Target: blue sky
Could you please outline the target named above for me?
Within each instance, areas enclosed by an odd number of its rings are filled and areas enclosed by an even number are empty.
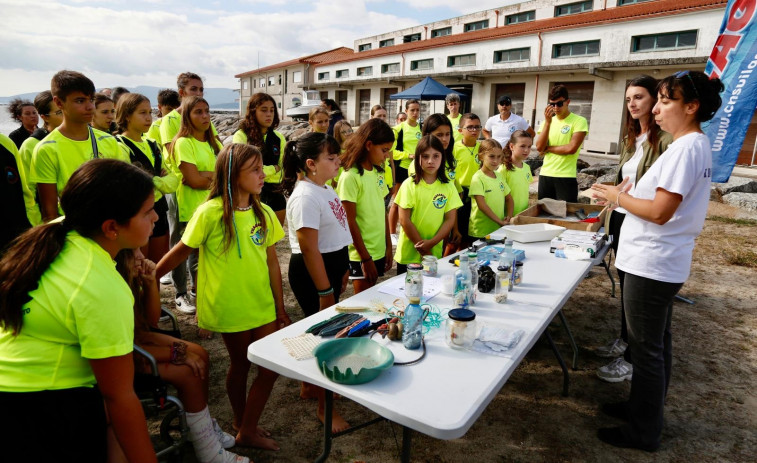
[[[92,79],[97,87],[147,85],[173,87],[177,73],[190,70],[204,77],[206,87],[237,88],[236,74],[257,68],[258,55],[263,66],[342,46],[352,47],[355,39],[518,2],[514,0],[480,0],[474,3],[457,0],[415,0],[411,2],[372,0],[341,0],[314,2],[310,0],[236,0],[232,1],[162,0],[34,0],[0,0],[4,24],[0,31],[0,96],[39,91],[49,87],[50,77],[61,68],[82,71]]]

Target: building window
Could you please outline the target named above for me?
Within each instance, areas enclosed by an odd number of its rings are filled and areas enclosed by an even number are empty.
[[[600,48],[600,40],[594,40],[592,41],[576,42],[572,43],[556,44],[553,47],[553,58],[561,58],[575,56],[583,56],[598,55]]]
[[[371,50],[372,46],[372,44],[370,43],[365,43],[367,44],[363,44],[359,45],[358,50],[360,52]]]
[[[485,20],[484,20],[468,23],[464,25],[464,32],[469,32],[483,29],[487,29],[489,26],[489,20],[487,19]]]
[[[302,71],[293,71],[292,74],[292,82],[295,83],[301,83],[302,81]]]
[[[338,78],[345,78],[349,77],[349,71],[348,69],[344,69],[342,70],[337,70],[335,73],[335,77]]]
[[[395,45],[394,44],[394,39],[392,38],[393,39],[389,39],[381,40],[379,43],[379,47],[381,48],[391,46]]]
[[[274,86],[276,81],[274,76],[270,76],[269,78],[268,76],[268,86]]]
[[[413,42],[416,41],[420,41],[421,39],[421,34],[419,33],[414,33],[416,34],[411,34],[403,36],[403,43]]]
[[[526,47],[527,48],[522,48],[494,51],[494,57],[493,62],[496,63],[530,60],[530,48]]]
[[[433,69],[433,59],[424,59],[422,60],[417,60],[411,61],[410,66],[410,70],[414,71],[429,70]]]
[[[384,74],[395,73],[399,73],[400,71],[400,63],[391,63],[389,64],[385,64],[381,65],[381,73]]]
[[[265,78],[260,78],[259,80],[259,84],[260,88],[264,88],[265,86]]]
[[[358,67],[357,70],[357,76],[363,77],[372,75],[372,66],[367,66],[365,67]]]
[[[242,81],[242,86],[243,90],[248,90],[249,86],[249,81],[245,80]]]
[[[445,36],[450,35],[451,35],[452,31],[452,27],[444,27],[446,28],[435,29],[431,31],[431,36],[432,38]]]
[[[252,87],[255,88],[257,87],[257,80],[253,79],[251,80],[252,82]]]
[[[318,80],[329,80],[330,76],[330,73],[328,72],[319,72],[318,75]]]
[[[556,17],[580,13],[584,12],[588,12],[593,10],[593,0],[587,0],[579,2],[562,5],[555,6],[555,11],[554,16]]]
[[[628,5],[633,4],[645,2],[649,1],[653,1],[651,0],[618,0],[618,6]]]
[[[505,16],[505,25],[515,24],[523,22],[535,21],[535,10],[528,11]]]
[[[278,85],[281,85],[282,83],[282,76],[280,73],[278,76]]]
[[[692,48],[696,47],[697,33],[695,29],[690,31],[685,31],[632,37],[632,52],[638,52],[681,49]]]
[[[470,66],[476,64],[476,54],[466,54],[464,55],[449,56],[447,59],[447,67],[464,66]]]

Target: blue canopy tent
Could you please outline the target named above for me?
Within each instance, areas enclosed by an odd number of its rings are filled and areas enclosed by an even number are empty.
[[[462,98],[468,97],[463,93],[458,92],[447,87],[430,77],[427,77],[419,83],[403,91],[389,96],[390,100],[406,100],[410,99],[429,100],[444,100],[448,94],[455,94]]]

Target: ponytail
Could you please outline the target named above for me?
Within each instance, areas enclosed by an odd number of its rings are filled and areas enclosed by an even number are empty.
[[[281,188],[287,195],[291,195],[298,177],[298,173],[301,172],[299,159],[296,152],[297,145],[297,141],[289,141],[286,145],[284,153],[284,157],[282,163],[283,176],[281,182]]]
[[[335,138],[329,135],[315,132],[311,132],[304,135],[296,141],[291,141],[286,145],[283,162],[283,169],[284,175],[281,184],[281,189],[290,195],[298,178],[298,173],[303,172],[307,176],[306,165],[308,159],[316,160],[324,150],[331,154],[340,155],[340,148],[339,144]]]

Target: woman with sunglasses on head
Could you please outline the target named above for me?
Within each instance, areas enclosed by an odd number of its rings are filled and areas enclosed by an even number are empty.
[[[627,402],[603,405],[605,414],[628,421],[624,426],[598,430],[599,439],[614,446],[654,451],[659,447],[663,423],[663,408],[671,376],[672,358],[672,338],[671,334],[672,304],[675,296],[689,276],[695,239],[702,230],[710,195],[712,156],[709,139],[701,132],[700,123],[711,120],[721,103],[722,82],[716,78],[711,80],[701,72],[683,71],[662,80],[657,87],[658,100],[652,111],[659,126],[673,136],[673,142],[636,184],[633,195],[628,193],[628,178],[616,186],[597,184],[592,186],[595,197],[614,203],[627,211],[618,246],[616,267],[625,272],[623,298],[629,335],[629,345],[634,364],[630,398]]]

